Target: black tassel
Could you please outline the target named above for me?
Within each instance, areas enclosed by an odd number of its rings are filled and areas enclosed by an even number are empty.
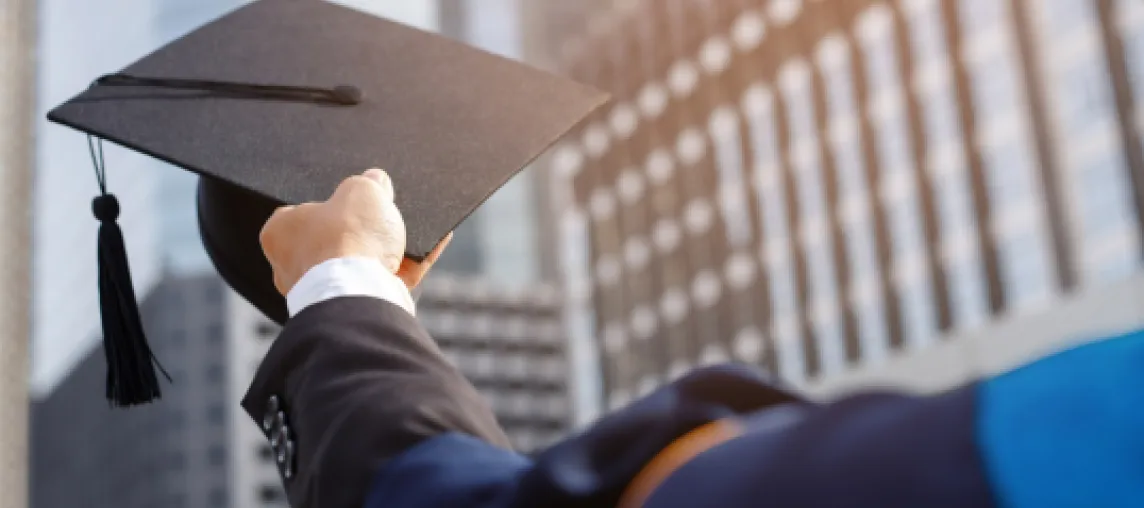
[[[106,396],[113,407],[127,407],[147,403],[162,397],[155,369],[157,365],[169,382],[171,378],[157,361],[146,339],[133,287],[123,235],[116,221],[121,210],[116,198],[106,192],[101,145],[97,156],[94,146],[92,151],[101,193],[93,202],[93,213],[100,222],[98,234],[98,279],[104,350],[107,363]]]
[[[117,199],[113,195],[105,194],[92,201],[94,214],[101,224],[98,235],[98,253],[100,306],[103,329],[103,342],[107,363],[106,396],[113,406],[126,407],[150,402],[162,396],[155,368],[157,364],[169,382],[170,378],[156,360],[145,337],[131,278],[124,241],[121,230],[116,222],[120,209]]]

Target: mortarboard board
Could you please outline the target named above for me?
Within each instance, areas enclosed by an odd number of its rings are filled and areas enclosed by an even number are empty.
[[[88,90],[48,113],[49,119],[87,133],[101,193],[92,205],[99,222],[100,295],[105,351],[108,361],[108,399],[118,406],[144,403],[159,397],[158,382],[139,318],[120,231],[115,222],[119,207],[106,188],[100,146],[91,139],[110,141],[199,174],[198,203],[200,230],[208,254],[227,284],[280,325],[287,319],[284,299],[276,290],[258,241],[258,231],[277,206],[326,199],[343,179],[372,167],[383,167],[393,179],[407,228],[407,256],[419,261],[492,193],[607,99],[601,92],[441,37],[320,0],[260,0],[238,9],[194,31],[116,73],[97,79]]]

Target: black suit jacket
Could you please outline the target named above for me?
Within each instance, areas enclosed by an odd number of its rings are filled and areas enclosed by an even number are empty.
[[[681,435],[727,416],[752,412],[776,404],[802,401],[746,369],[728,367],[702,370],[681,379],[622,412],[598,422],[589,431],[553,447],[534,462],[511,452],[507,439],[486,402],[473,387],[444,357],[435,343],[414,317],[393,303],[366,297],[342,297],[312,305],[290,319],[260,366],[241,404],[272,444],[290,504],[296,508],[333,508],[371,506],[400,506],[406,504],[387,493],[402,475],[393,473],[395,463],[416,462],[426,447],[440,450],[436,456],[460,470],[446,473],[438,469],[415,472],[417,490],[402,493],[423,503],[444,495],[446,506],[492,506],[494,490],[501,501],[509,494],[511,506],[613,506],[631,480],[653,456]],[[480,493],[457,485],[475,479],[474,474],[495,476],[496,482],[478,481]]]
[[[374,473],[389,459],[425,439],[447,432],[461,432],[506,449],[510,445],[489,407],[472,386],[444,357],[430,336],[412,315],[387,301],[363,297],[343,297],[312,305],[290,319],[263,361],[241,404],[273,444],[292,507],[357,507],[364,502]]]

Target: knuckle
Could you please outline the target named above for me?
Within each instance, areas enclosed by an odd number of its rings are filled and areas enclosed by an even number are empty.
[[[269,256],[273,254],[280,232],[291,213],[294,207],[290,206],[283,206],[274,210],[270,217],[264,224],[259,233],[259,240],[265,253]]]
[[[355,175],[347,178],[342,181],[335,192],[335,194],[342,192],[350,192],[359,191],[369,185],[372,185],[368,178],[360,175]]]

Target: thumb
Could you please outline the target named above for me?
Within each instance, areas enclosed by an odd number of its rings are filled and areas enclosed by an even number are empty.
[[[387,201],[393,201],[395,196],[394,188],[392,181],[388,175],[383,169],[373,168],[364,172],[363,176],[380,186],[382,198]]]
[[[426,257],[423,261],[417,262],[407,258],[402,259],[397,275],[406,285],[411,290],[417,286],[439,258],[452,239],[454,233],[450,232]]]

